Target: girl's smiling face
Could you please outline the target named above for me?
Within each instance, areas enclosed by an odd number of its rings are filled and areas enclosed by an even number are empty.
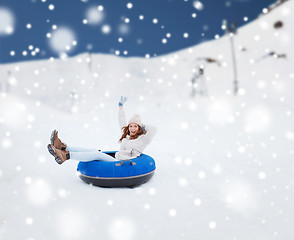
[[[129,128],[130,136],[131,136],[135,135],[138,131],[139,130],[139,126],[135,123],[131,123],[130,125],[129,123]]]

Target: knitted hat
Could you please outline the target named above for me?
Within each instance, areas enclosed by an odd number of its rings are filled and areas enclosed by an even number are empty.
[[[140,115],[136,114],[129,120],[128,125],[132,123],[135,123],[141,127],[143,126],[142,122],[141,121]]]

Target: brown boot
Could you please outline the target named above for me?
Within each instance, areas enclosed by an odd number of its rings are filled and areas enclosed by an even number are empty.
[[[48,144],[47,148],[50,153],[51,154],[55,157],[55,161],[59,164],[61,164],[65,162],[66,160],[70,159],[70,152],[66,150],[60,150],[56,148],[51,144]]]
[[[66,150],[67,145],[61,141],[58,137],[58,131],[54,130],[53,130],[51,134],[51,139],[50,137],[51,143],[55,148],[56,148],[60,150]]]

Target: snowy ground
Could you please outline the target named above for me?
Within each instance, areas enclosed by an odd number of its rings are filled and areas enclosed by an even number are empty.
[[[232,75],[230,45],[227,37],[162,57],[150,59],[122,58],[104,55],[83,55],[63,60],[30,62],[0,66],[2,90],[0,101],[0,239],[115,239],[260,239],[268,240],[273,239],[292,240],[294,219],[293,205],[294,191],[294,132],[293,123],[294,105],[293,101],[294,83],[293,17],[294,1],[289,1],[282,6],[241,29],[235,39],[240,85],[239,96],[232,95]],[[128,118],[137,111],[145,121],[158,125],[158,134],[145,152],[155,158],[157,166],[156,174],[149,182],[135,189],[106,189],[88,185],[81,181],[76,173],[77,161],[68,161],[63,166],[58,166],[46,149],[52,129],[58,129],[62,140],[72,145],[110,150],[118,149],[119,129],[117,121],[117,103],[120,95],[126,95],[129,99],[125,107]],[[217,59],[222,65],[204,64],[208,96],[191,98],[191,79],[199,57],[209,57]],[[287,54],[286,58],[262,57],[273,50],[278,54]],[[278,19],[284,22],[284,28],[276,30],[272,26]],[[9,79],[9,84],[5,86],[5,79]]]

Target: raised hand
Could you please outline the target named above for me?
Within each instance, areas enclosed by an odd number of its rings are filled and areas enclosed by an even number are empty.
[[[123,107],[124,104],[127,100],[127,98],[123,96],[121,96],[121,98],[119,102],[119,107]]]

